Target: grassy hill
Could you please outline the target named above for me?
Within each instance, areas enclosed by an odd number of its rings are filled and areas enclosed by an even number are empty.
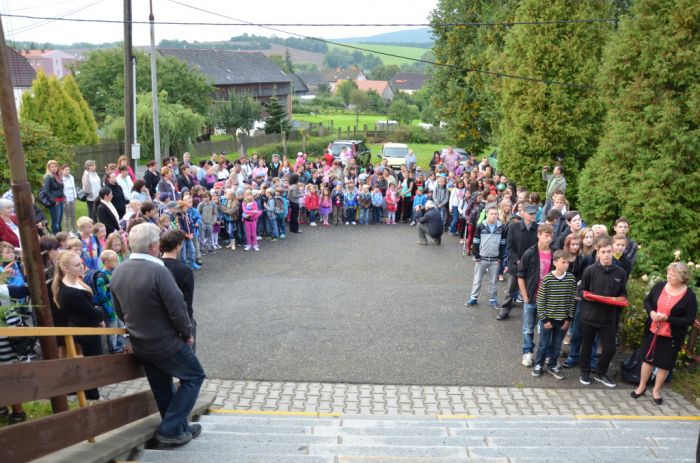
[[[382,60],[385,65],[393,64],[400,65],[404,63],[412,63],[411,59],[418,59],[428,50],[424,48],[390,45],[369,44],[361,43],[353,44],[353,45],[375,52],[380,52],[393,54],[406,57],[410,59],[397,58],[383,55],[377,53],[373,53]],[[334,45],[329,45],[329,49],[338,48],[347,51],[354,51],[353,49]]]

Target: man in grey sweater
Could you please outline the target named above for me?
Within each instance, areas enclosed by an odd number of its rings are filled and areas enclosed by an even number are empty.
[[[110,287],[116,312],[126,325],[134,352],[143,365],[162,419],[155,436],[161,443],[179,445],[190,441],[201,433],[201,425],[187,421],[199,393],[205,374],[191,347],[194,342],[192,327],[185,300],[171,273],[157,257],[159,252],[160,234],[159,228],[149,222],[132,227],[128,239],[132,252],[128,260],[121,264],[114,272]],[[174,376],[180,380],[179,389],[173,386]]]

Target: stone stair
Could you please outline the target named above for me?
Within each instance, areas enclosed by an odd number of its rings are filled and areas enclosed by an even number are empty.
[[[482,417],[470,419],[403,418],[367,419],[359,417],[314,417],[287,415],[210,414],[199,417],[204,431],[199,438],[181,447],[157,447],[138,451],[131,459],[146,463],[234,462],[238,463],[287,462],[313,463],[486,462],[530,462],[563,461],[567,463],[590,462],[694,462],[700,421],[648,420],[587,420],[564,417],[510,418]]]

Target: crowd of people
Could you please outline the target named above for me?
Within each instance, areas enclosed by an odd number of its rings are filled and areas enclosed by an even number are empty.
[[[160,167],[152,160],[140,179],[124,155],[98,175],[96,162],[87,160],[81,180],[75,181],[70,168],[49,160],[38,200],[49,210],[50,226],[37,206],[37,221],[52,298],[55,325],[127,327],[131,335],[130,344],[148,366],[146,371],[163,416],[175,397],[165,391],[168,376],[178,376],[178,369],[163,360],[169,355],[183,356],[191,367],[192,383],[182,391],[191,396],[204,376],[194,354],[196,325],[192,308],[194,285],[193,271],[202,269],[204,256],[222,249],[260,251],[264,240],[283,240],[307,226],[394,226],[400,223],[417,227],[419,245],[442,244],[445,233],[456,251],[474,257],[474,279],[465,306],[478,306],[483,277],[488,275],[488,303],[499,321],[507,320],[516,304],[522,303],[522,363],[540,377],[544,372],[563,380],[563,368],[580,367],[580,383],[590,384],[591,378],[610,388],[616,385],[606,372],[616,348],[616,336],[626,298],[626,282],[635,264],[638,245],[628,237],[630,222],[620,216],[610,234],[604,224],[587,225],[577,211],[570,209],[566,196],[566,181],[561,165],[542,173],[546,184],[544,197],[516,185],[490,165],[488,159],[463,158],[451,148],[434,153],[429,170],[422,171],[411,152],[400,169],[390,169],[385,160],[374,165],[359,166],[349,151],[337,158],[327,151],[315,158],[300,152],[293,160],[276,154],[267,160],[254,154],[231,161],[222,153],[195,163],[187,152],[181,160],[170,156]],[[693,291],[687,289],[689,270],[682,262],[670,265],[666,284],[653,288],[645,304],[649,314],[642,382],[631,395],[636,398],[643,395],[653,368],[663,380],[672,366],[686,332],[698,310]],[[119,274],[137,274],[143,266],[154,269],[153,278],[168,278],[168,285],[183,302],[162,309],[167,314],[155,320],[143,319]],[[19,251],[20,241],[10,192],[0,199],[0,248],[7,277],[7,300],[26,301]],[[112,335],[104,342],[94,335],[76,338],[85,356],[122,352],[128,348],[123,335]],[[177,443],[202,431],[185,423],[169,421],[160,431],[164,442]],[[0,361],[16,361],[7,342],[0,339]],[[166,349],[154,339],[159,330],[170,334],[171,343]],[[89,215],[76,218],[76,201],[86,201]],[[12,405],[13,421],[24,419],[20,405]],[[567,359],[559,365],[562,343],[570,345]],[[655,382],[653,398],[660,404],[661,381]],[[98,390],[87,391],[88,399],[99,400]],[[503,300],[499,303],[499,280],[504,282]],[[152,266],[165,264],[168,274]]]

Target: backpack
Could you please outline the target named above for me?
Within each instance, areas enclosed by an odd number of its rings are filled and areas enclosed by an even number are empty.
[[[93,303],[96,303],[97,297],[97,280],[100,276],[107,282],[106,276],[104,272],[100,270],[88,270],[83,278],[84,283],[88,285],[91,288],[93,296]]]
[[[629,384],[638,385],[640,381],[641,371],[641,367],[644,360],[644,353],[642,347],[639,347],[633,351],[630,357],[623,361],[620,367],[620,372],[623,380]],[[653,374],[649,381],[650,386],[655,380],[655,375]]]
[[[274,209],[276,215],[278,219],[282,219],[287,217],[288,211],[288,201],[285,197],[281,196],[275,196],[274,201],[275,206]]]

